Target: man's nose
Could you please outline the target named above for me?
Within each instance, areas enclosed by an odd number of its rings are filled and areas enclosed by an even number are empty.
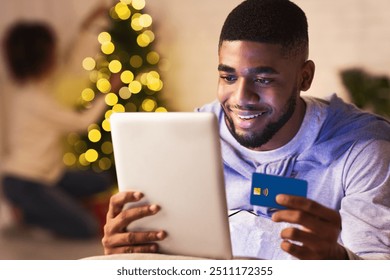
[[[259,101],[260,97],[256,92],[254,89],[252,84],[250,80],[243,78],[239,78],[236,84],[237,86],[235,90],[235,95],[236,103],[239,104],[257,103]]]

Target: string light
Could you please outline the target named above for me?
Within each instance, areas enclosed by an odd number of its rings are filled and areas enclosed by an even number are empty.
[[[105,136],[110,133],[110,117],[115,112],[168,112],[165,107],[159,105],[157,93],[162,90],[163,84],[159,72],[151,68],[164,62],[157,51],[147,49],[155,40],[155,33],[150,29],[153,23],[152,15],[142,12],[146,4],[145,0],[120,0],[108,11],[113,23],[113,30],[100,32],[97,38],[100,45],[101,54],[94,57],[87,57],[82,60],[82,68],[89,72],[89,76],[92,86],[86,88],[81,92],[80,103],[87,107],[99,94],[104,94],[104,100],[108,107],[102,120],[97,124],[90,125],[86,139],[82,139],[76,134],[69,134],[67,141],[73,148],[73,152],[64,153],[63,162],[68,166],[76,166],[82,169],[91,168],[96,171],[109,170],[113,167],[113,150],[111,139]],[[113,92],[111,76],[119,73],[120,81],[124,84],[117,91]],[[128,28],[129,35],[125,34],[121,35],[120,32],[124,32]],[[123,42],[117,40],[122,36]]]

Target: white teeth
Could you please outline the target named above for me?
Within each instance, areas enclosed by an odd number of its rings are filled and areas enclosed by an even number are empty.
[[[239,118],[244,120],[248,120],[256,118],[264,114],[265,113],[258,113],[260,114],[248,115],[246,116],[238,115]]]

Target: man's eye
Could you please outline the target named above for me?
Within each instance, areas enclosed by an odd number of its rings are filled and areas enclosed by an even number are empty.
[[[255,81],[254,82],[261,85],[270,85],[268,84],[272,83],[273,79],[267,78],[257,78],[253,80]]]
[[[221,75],[220,78],[228,82],[233,82],[237,80],[237,78],[235,76],[231,75]]]

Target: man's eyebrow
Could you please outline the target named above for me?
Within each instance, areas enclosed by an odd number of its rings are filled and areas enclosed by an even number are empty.
[[[268,66],[261,66],[257,67],[248,69],[247,73],[250,74],[278,74],[280,73],[273,68]],[[227,65],[221,64],[219,64],[218,67],[218,71],[228,72],[229,73],[233,73],[237,71],[234,68]]]
[[[231,73],[236,71],[235,70],[234,68],[223,64],[219,64],[218,67],[218,71],[229,72]]]
[[[280,73],[273,68],[268,66],[259,66],[261,67],[257,67],[249,69],[248,72],[250,74],[278,74]]]

